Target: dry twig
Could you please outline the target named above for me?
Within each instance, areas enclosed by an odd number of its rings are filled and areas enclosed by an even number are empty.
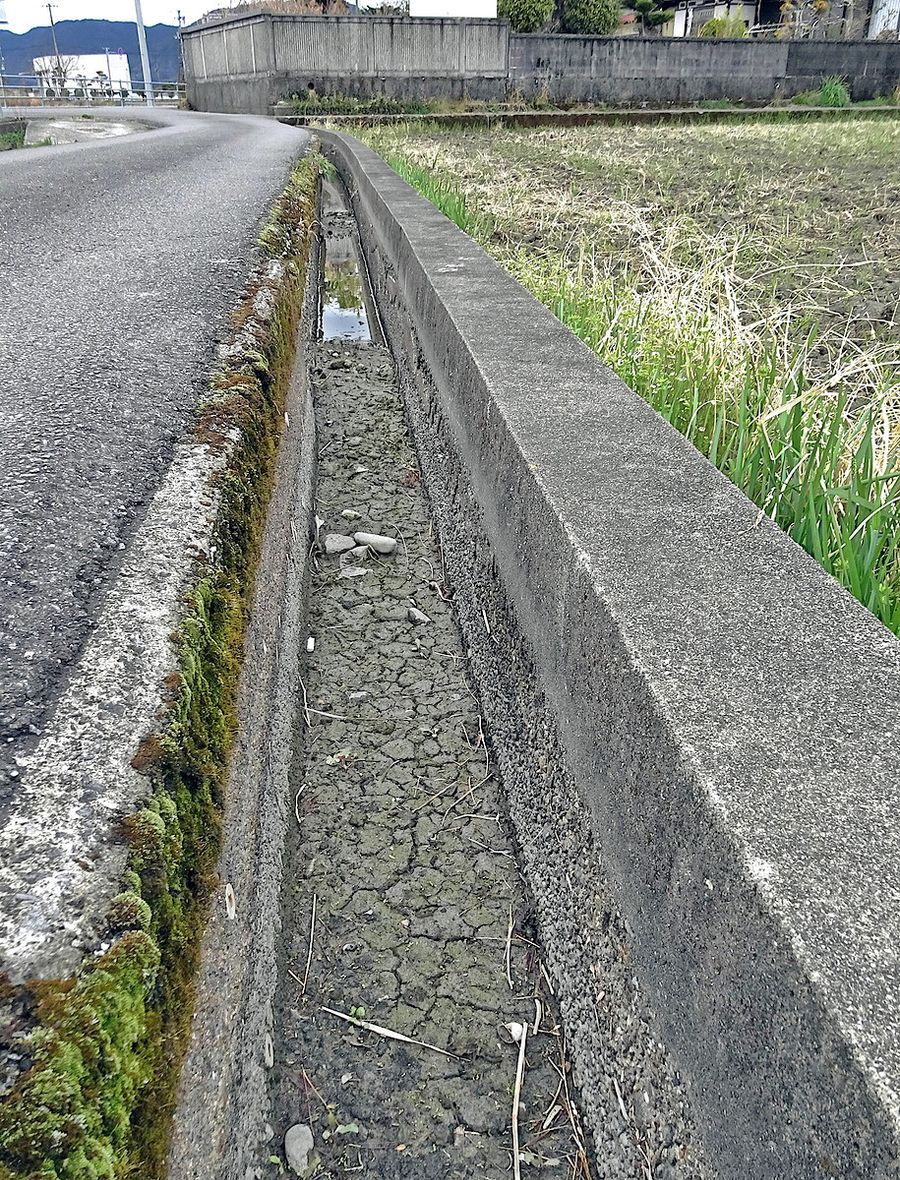
[[[525,1067],[525,1054],[528,1028],[527,1024],[522,1024],[512,1106],[513,1167],[515,1180],[521,1180],[521,1170],[519,1132],[519,1106],[522,1083]]]
[[[511,973],[511,949],[513,930],[513,910],[512,903],[510,903],[507,935],[505,951],[505,968],[509,989],[513,991],[513,983]]]
[[[307,956],[304,974],[301,987],[301,994],[305,996],[306,992],[308,979],[313,951],[315,929],[317,908],[317,894],[314,892],[312,900],[310,927]]]
[[[414,1039],[384,1027],[322,1005],[323,1011],[347,1022],[386,1038],[426,1048],[444,1056],[454,1059],[459,1060],[457,1055],[432,1044]]]

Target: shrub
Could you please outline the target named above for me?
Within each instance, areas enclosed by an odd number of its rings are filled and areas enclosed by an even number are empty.
[[[570,33],[592,35],[607,35],[613,32],[618,26],[620,18],[618,0],[563,0],[562,23],[565,32]]]
[[[673,18],[676,10],[671,8],[667,9],[661,8],[655,0],[634,0],[634,11],[640,19],[642,34],[651,33],[665,23]]]
[[[554,11],[554,0],[499,0],[498,7],[498,15],[507,20],[516,32],[525,33],[532,33],[541,30],[548,22]]]
[[[742,17],[738,13],[731,16],[715,17],[705,22],[699,31],[699,36],[706,38],[742,38],[747,36],[747,27]]]

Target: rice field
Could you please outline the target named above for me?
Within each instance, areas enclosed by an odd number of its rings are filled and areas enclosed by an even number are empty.
[[[896,634],[900,628],[900,122],[716,124],[712,126],[478,130],[398,125],[368,130],[366,137],[392,165],[489,251]]]

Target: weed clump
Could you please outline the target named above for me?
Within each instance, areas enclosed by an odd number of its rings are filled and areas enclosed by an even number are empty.
[[[361,98],[344,94],[318,95],[314,90],[303,94],[293,94],[287,102],[292,111],[299,115],[315,116],[344,115],[382,115],[427,114],[433,109],[430,104],[412,99],[396,99],[383,95]]]
[[[839,77],[829,77],[823,81],[822,85],[816,90],[805,91],[795,96],[792,100],[795,104],[836,109],[846,108],[851,105],[851,96],[845,80]]]

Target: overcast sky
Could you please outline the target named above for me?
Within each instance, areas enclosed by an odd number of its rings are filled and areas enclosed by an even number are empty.
[[[129,21],[134,21],[134,0],[56,0],[53,11],[54,21],[92,18]],[[142,0],[142,10],[145,24],[176,24],[176,15],[179,9],[189,22],[196,19],[211,8],[227,6],[227,0]],[[5,14],[8,29],[19,34],[35,26],[47,25],[49,21],[47,9],[38,0],[0,0],[0,21]]]

